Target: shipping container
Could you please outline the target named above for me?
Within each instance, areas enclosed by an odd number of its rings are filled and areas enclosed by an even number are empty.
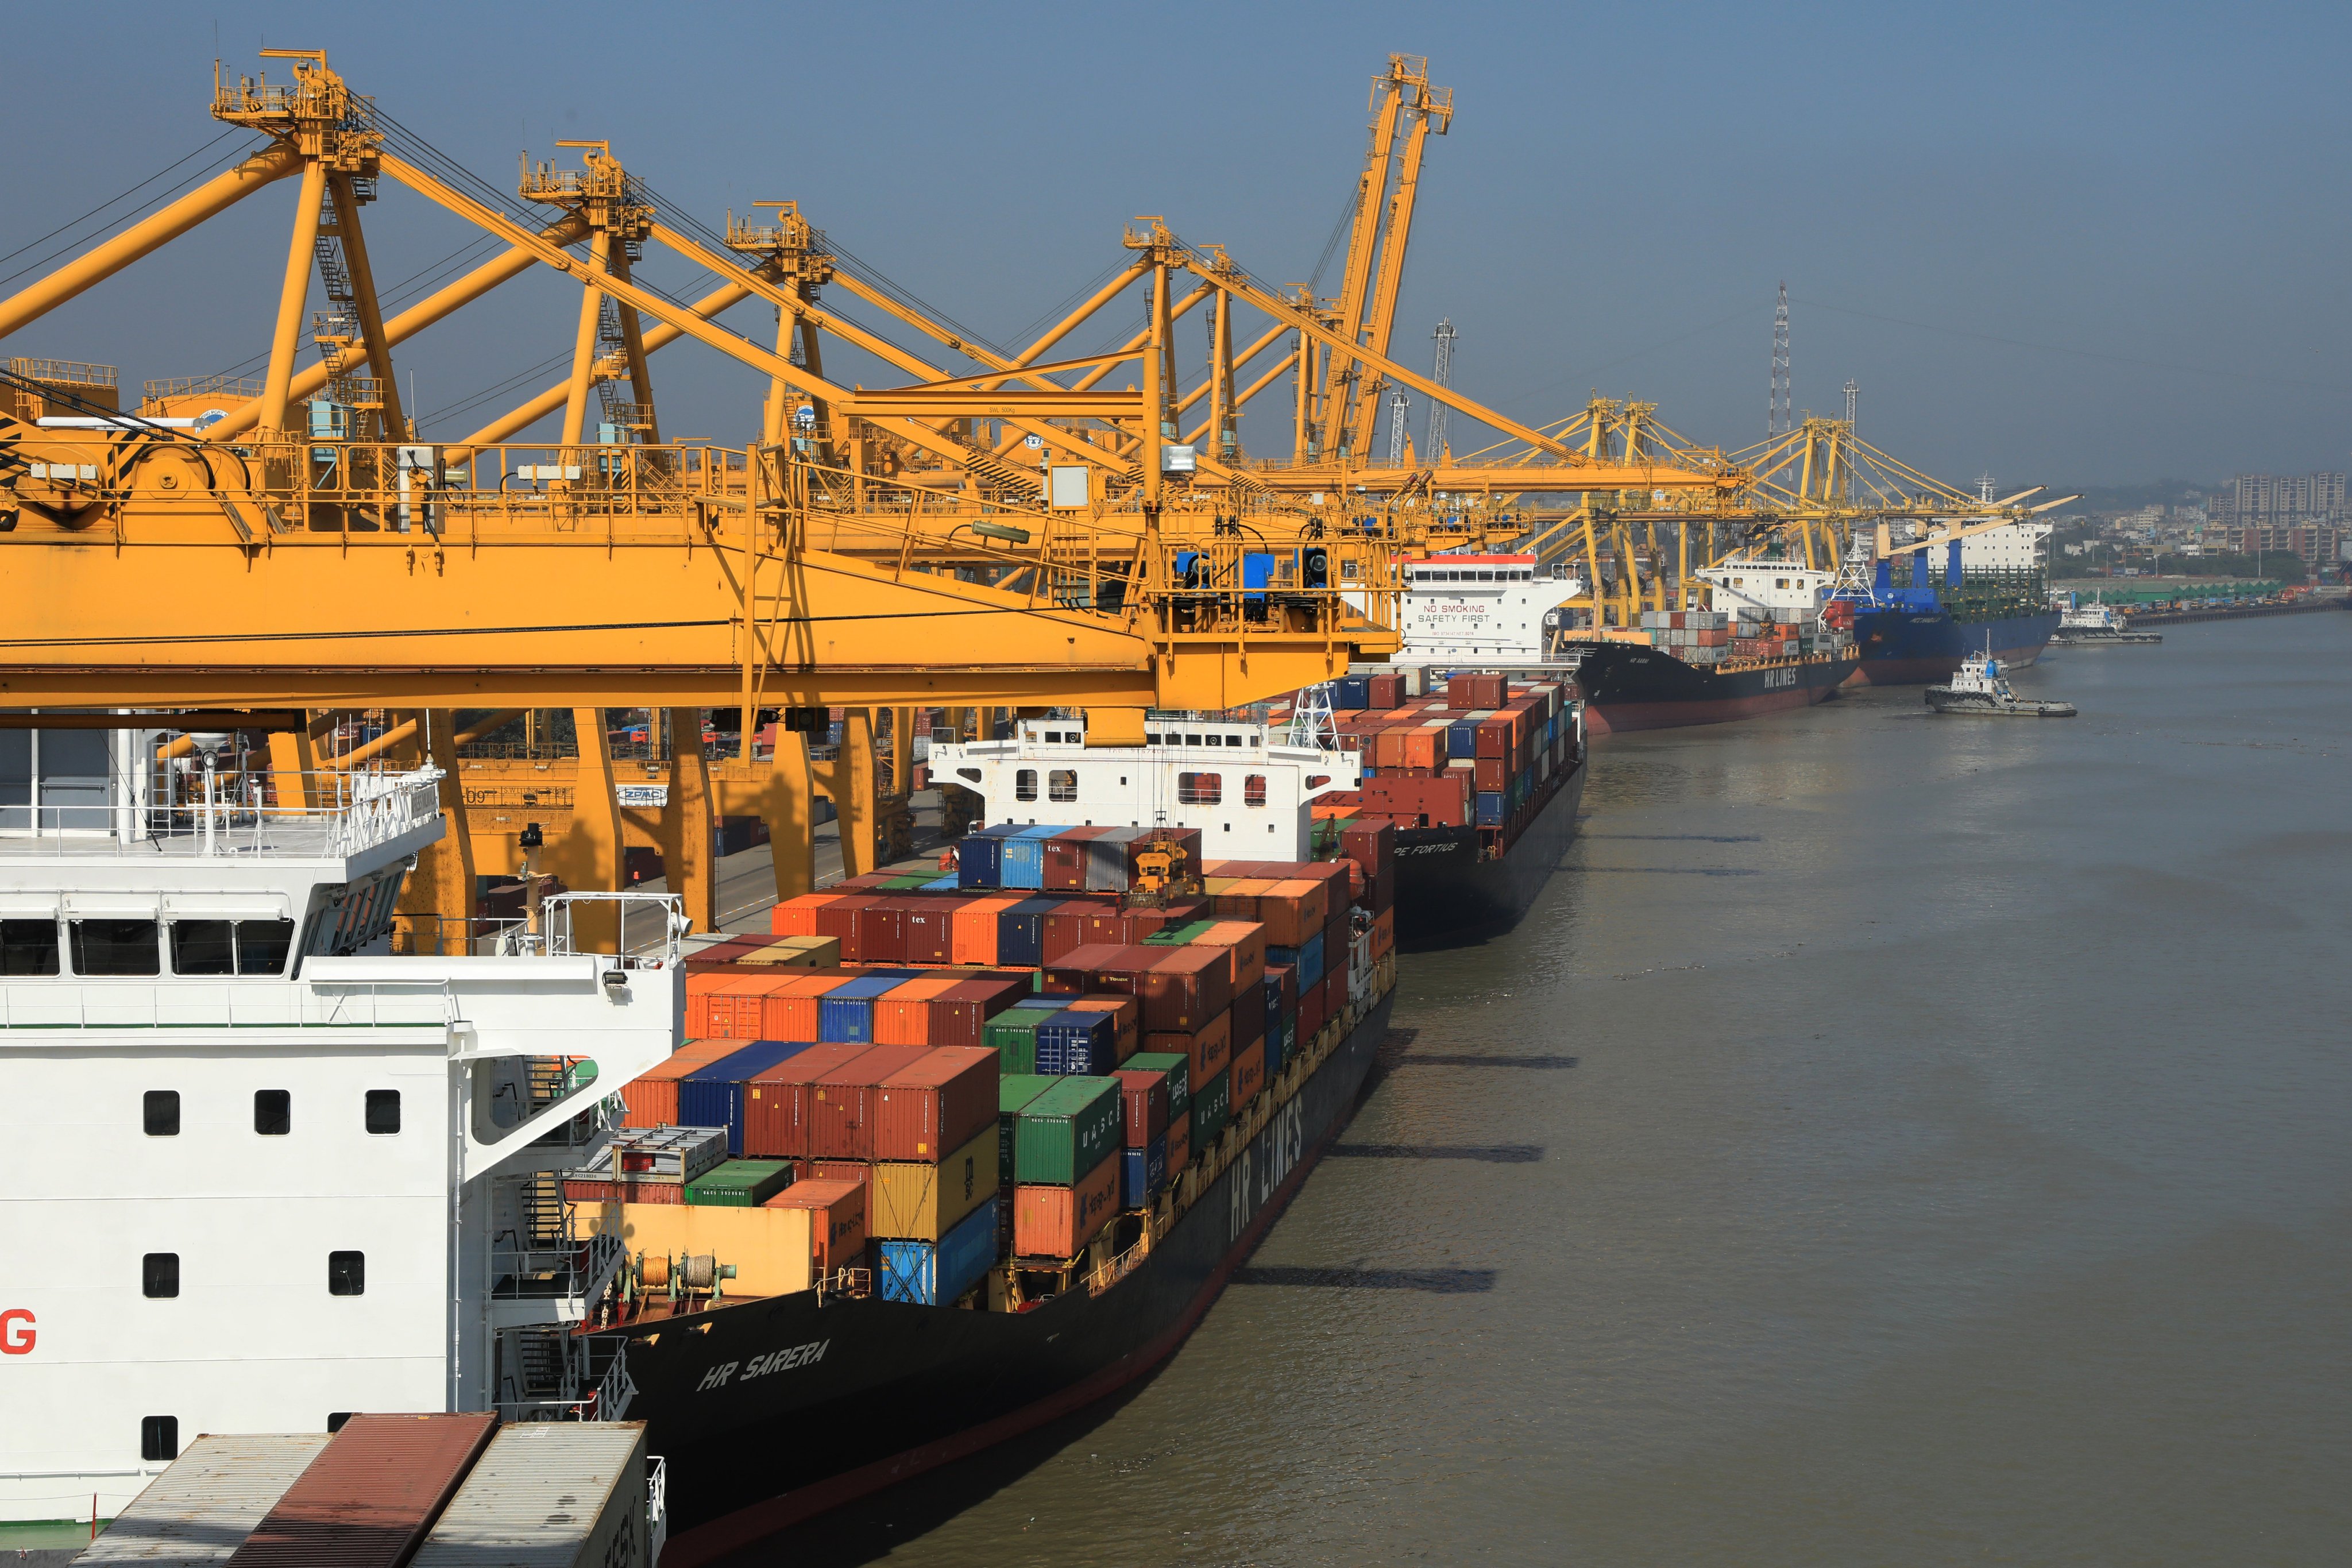
[[[1191,1145],[1194,1150],[1206,1150],[1215,1143],[1230,1120],[1232,1108],[1229,1075],[1222,1071],[1202,1084],[1192,1100],[1190,1138]]]
[[[1142,1024],[1146,1032],[1197,1030],[1213,1018],[1222,1016],[1230,1005],[1232,990],[1227,975],[1231,963],[1223,951],[1186,947],[1172,950],[1135,977],[1135,992],[1141,1005]]]
[[[805,1211],[810,1215],[811,1259],[817,1279],[827,1278],[839,1269],[862,1266],[866,1251],[866,1184],[856,1179],[817,1179],[798,1181],[772,1198],[757,1212]]]
[[[1122,1150],[1122,1205],[1129,1209],[1144,1209],[1151,1207],[1165,1183],[1167,1173],[1167,1142],[1164,1131],[1141,1148],[1129,1147]]]
[[[818,1078],[807,1091],[809,1109],[808,1158],[864,1161],[875,1158],[874,1128],[881,1084],[890,1077],[922,1059],[930,1048],[918,1045],[878,1045]]]
[[[1229,1059],[1232,1047],[1230,1013],[1219,1015],[1208,1026],[1198,1030],[1176,1032],[1147,1032],[1144,1038],[1148,1052],[1181,1052],[1187,1057],[1190,1067],[1190,1081],[1197,1084],[1223,1070]]]
[[[873,1036],[875,1045],[929,1045],[936,1043],[931,1038],[933,1016],[929,1005],[948,993],[958,983],[944,977],[924,977],[906,982],[874,1000]]]
[[[1223,920],[1210,924],[1206,930],[1190,941],[1193,945],[1222,948],[1229,954],[1228,984],[1232,995],[1238,997],[1255,989],[1262,982],[1266,963],[1267,936],[1263,922]]]
[[[694,1071],[680,1081],[677,1092],[681,1122],[694,1127],[727,1128],[729,1153],[742,1155],[747,1082],[811,1048],[806,1042],[761,1041]]]
[[[986,1026],[983,1037],[988,1047],[997,1052],[1001,1072],[1010,1075],[1036,1074],[1036,1036],[1039,1026],[1059,1008],[1051,1011],[1017,1005],[995,1016]]]
[[[1191,1116],[1189,1110],[1172,1116],[1165,1138],[1165,1166],[1171,1178],[1180,1173],[1190,1164],[1193,1151],[1190,1138]]]
[[[1037,1030],[1037,1072],[1048,1075],[1102,1077],[1114,1067],[1118,1019],[1111,1013],[1067,1009],[1049,1016]]]
[[[877,1245],[877,1281],[883,1300],[933,1306],[953,1303],[980,1284],[996,1259],[999,1226],[999,1199],[992,1194],[935,1243],[910,1239],[884,1239]]]
[[[858,901],[851,909],[848,931],[844,940],[844,950],[852,962],[862,964],[900,963],[906,961],[905,921],[907,905],[898,897],[884,896]]]
[[[211,1568],[225,1562],[330,1442],[328,1434],[198,1435],[133,1500],[121,1508],[104,1531],[72,1560],[78,1563],[140,1565],[143,1568]]]
[[[748,1209],[709,1205],[666,1206],[630,1203],[578,1206],[574,1220],[583,1235],[611,1234],[630,1255],[644,1254],[649,1263],[681,1256],[709,1256],[737,1271],[724,1285],[728,1298],[781,1296],[808,1289],[823,1276],[818,1268],[820,1221],[831,1214],[815,1215],[804,1205],[817,1183],[804,1176],[759,1207]],[[862,1195],[863,1183],[849,1184]],[[782,1207],[789,1199],[804,1206]],[[862,1198],[858,1209],[862,1235]]]
[[[410,1568],[649,1568],[651,1548],[646,1423],[623,1421],[525,1422],[503,1426],[461,1483],[411,1562]]]
[[[814,1108],[813,1087],[817,1079],[877,1047],[858,1044],[829,1043],[814,1045],[751,1079],[744,1088],[745,1113],[743,1152],[759,1158],[807,1158],[811,1156],[810,1131]]]
[[[868,1236],[934,1242],[1001,1187],[998,1140],[992,1123],[941,1160],[875,1162],[869,1168]]]
[[[677,1123],[677,1082],[687,1075],[743,1048],[744,1041],[704,1038],[686,1040],[677,1050],[621,1089],[625,1106],[624,1126],[648,1128]]]
[[[1141,1147],[1165,1132],[1169,1111],[1169,1082],[1165,1070],[1122,1070],[1113,1075],[1121,1085],[1123,1144],[1129,1149]]]
[[[826,993],[818,1002],[818,1039],[826,1043],[873,1044],[874,1000],[907,982],[903,976],[880,974],[848,980]]]
[[[953,900],[926,898],[919,900],[910,899],[905,907],[902,954],[905,963],[917,965],[945,965],[953,963]]]
[[[1042,964],[1051,966],[1064,963],[1066,955],[1086,946],[1087,926],[1101,906],[1096,900],[1063,899],[1043,915],[1040,927],[1040,950]]]
[[[1037,968],[1043,965],[1043,922],[1045,915],[1064,900],[1058,899],[1024,898],[1001,912],[998,917],[996,963],[1007,968]]]
[[[998,963],[998,916],[1021,900],[1002,894],[984,898],[954,900],[952,918],[952,962],[959,965],[992,965]]]
[[[1125,1162],[1107,1157],[1073,1184],[1024,1184],[1013,1187],[1013,1250],[1018,1256],[1061,1260],[1072,1258],[1081,1252],[1117,1211]]]
[[[733,1159],[686,1184],[683,1194],[688,1204],[755,1208],[789,1185],[793,1178],[791,1161],[777,1159]]]
[[[1002,851],[1003,839],[1014,830],[1008,826],[975,827],[954,844],[959,884],[963,889],[991,889],[1002,886]]]
[[[1002,884],[1004,888],[1037,890],[1043,888],[1044,851],[1045,841],[1066,830],[1062,826],[1035,826],[1020,830],[1004,840],[1002,862]]]
[[[1133,995],[1098,994],[1070,999],[1067,1010],[1075,1012],[1105,1013],[1112,1016],[1114,1031],[1112,1056],[1114,1063],[1123,1063],[1139,1049],[1142,1038],[1139,1004]]]
[[[1087,846],[1085,888],[1090,891],[1124,892],[1131,886],[1138,847],[1148,841],[1148,830],[1137,827],[1114,827],[1102,830]]]
[[[1001,1185],[1009,1188],[1014,1182],[1014,1138],[1019,1112],[1064,1079],[1039,1075],[1005,1073],[1000,1076],[998,1092]]]
[[[405,1415],[356,1414],[349,1418],[309,1467],[292,1482],[227,1561],[238,1568],[405,1568],[466,1474],[486,1451],[500,1424],[495,1414]]]
[[[789,974],[761,998],[762,1039],[816,1042],[821,998],[858,976],[845,973],[818,973]]]
[[[933,1160],[992,1128],[997,1116],[999,1057],[985,1047],[936,1047],[882,1080],[877,1092],[873,1131],[874,1159],[906,1161]]]
[[[1261,1040],[1234,1053],[1229,1071],[1230,1099],[1235,1111],[1245,1110],[1266,1085],[1265,1053]]]
[[[821,932],[816,920],[819,910],[848,896],[837,891],[801,894],[772,906],[771,916],[772,931],[782,935],[812,936],[829,934],[837,936],[838,932]]]
[[[1230,1053],[1235,1055],[1264,1039],[1265,1026],[1265,1013],[1262,984],[1247,997],[1236,999],[1228,1012]]]
[[[1157,1072],[1164,1075],[1166,1086],[1167,1117],[1171,1122],[1186,1114],[1189,1109],[1191,1075],[1189,1056],[1181,1052],[1143,1052],[1130,1058],[1123,1070],[1133,1072]]]
[[[1113,830],[1104,827],[1081,826],[1064,829],[1045,843],[1043,853],[1042,889],[1052,891],[1078,892],[1087,889],[1090,843]]]
[[[1016,1183],[1068,1184],[1084,1179],[1121,1145],[1122,1103],[1118,1080],[1108,1078],[1064,1077],[1018,1110],[1014,1136],[1014,1176]]]

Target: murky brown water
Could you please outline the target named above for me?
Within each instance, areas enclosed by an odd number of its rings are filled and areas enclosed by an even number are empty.
[[[1916,688],[1861,694],[1801,715],[1601,742],[1580,841],[1520,930],[1480,950],[1409,960],[1397,1019],[1419,1033],[1236,1284],[1166,1369],[1117,1405],[803,1531],[773,1561],[908,1563],[2324,1563],[2352,1558],[2352,614],[2171,629],[2162,648],[2056,654],[2017,684],[2082,706],[2071,723],[1925,718]]]

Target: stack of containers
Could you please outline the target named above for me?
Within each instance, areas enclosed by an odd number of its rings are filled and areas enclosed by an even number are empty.
[[[740,1156],[744,1152],[746,1088],[750,1081],[809,1049],[808,1042],[761,1040],[687,1074],[677,1084],[678,1117],[683,1125],[726,1128],[729,1154]]]
[[[884,1299],[934,1305],[957,1300],[975,1287],[997,1256],[997,1199],[1001,1185],[996,1132],[1000,1084],[996,1054],[981,1046],[936,1047],[883,1079],[876,1090],[868,1221],[868,1234],[877,1240],[877,1274]]]
[[[1021,1257],[1066,1262],[1081,1253],[1118,1209],[1124,1162],[1116,1157],[1123,1143],[1123,1105],[1119,1080],[1105,1077],[1061,1077],[1015,1111],[1013,1251]]]

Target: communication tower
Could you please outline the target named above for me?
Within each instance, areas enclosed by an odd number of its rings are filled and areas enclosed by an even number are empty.
[[[1783,279],[1780,285],[1775,321],[1770,386],[1768,403],[1768,439],[1792,429],[1789,328],[1789,308],[1786,283]]]
[[[1435,344],[1433,379],[1441,386],[1450,387],[1450,358],[1451,347],[1457,334],[1449,319],[1443,319],[1432,335]],[[1432,399],[1428,435],[1428,452],[1433,462],[1442,460],[1446,450],[1447,430],[1447,406],[1442,402]]]
[[[1388,458],[1390,466],[1396,467],[1402,465],[1406,443],[1410,399],[1405,391],[1401,386],[1393,391],[1391,405],[1391,435]]]

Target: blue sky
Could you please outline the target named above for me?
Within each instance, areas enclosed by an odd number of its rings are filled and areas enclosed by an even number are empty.
[[[238,6],[19,11],[10,24],[16,68],[3,249],[15,249],[206,143],[211,60],[251,71],[259,45],[323,47],[352,85],[453,158],[509,190],[520,149],[548,157],[557,136],[609,137],[632,172],[709,225],[759,198],[794,197],[838,245],[980,333],[1006,342],[1118,259],[1121,223],[1154,212],[1276,282],[1305,279],[1347,202],[1364,142],[1366,83],[1391,49],[1424,55],[1458,105],[1451,135],[1433,145],[1400,312],[1400,356],[1425,365],[1430,326],[1454,320],[1457,386],[1522,419],[1565,415],[1591,389],[1649,399],[1692,438],[1738,447],[1763,435],[1774,288],[1790,284],[1797,404],[1833,413],[1853,376],[1864,435],[1912,463],[1957,480],[1990,469],[2007,488],[2346,467],[2352,458],[2352,220],[2343,195],[2352,134],[2352,7],[1743,5],[1589,9],[1554,6],[573,6],[545,12],[424,2],[393,9]],[[293,198],[283,184],[11,339],[5,352],[113,362],[127,382],[229,369],[265,348]],[[577,297],[545,274],[519,280],[397,356],[430,416],[566,351]],[[654,362],[667,431],[741,441],[756,423],[757,377],[693,344]],[[368,215],[379,277],[396,282],[471,237],[416,197],[390,187]],[[1273,397],[1245,432],[1262,451],[1287,443]],[[493,399],[427,433],[454,438],[504,403]],[[754,305],[726,319],[753,338],[772,331]],[[835,373],[882,384],[891,373],[843,361]],[[648,274],[682,289],[690,268]]]

